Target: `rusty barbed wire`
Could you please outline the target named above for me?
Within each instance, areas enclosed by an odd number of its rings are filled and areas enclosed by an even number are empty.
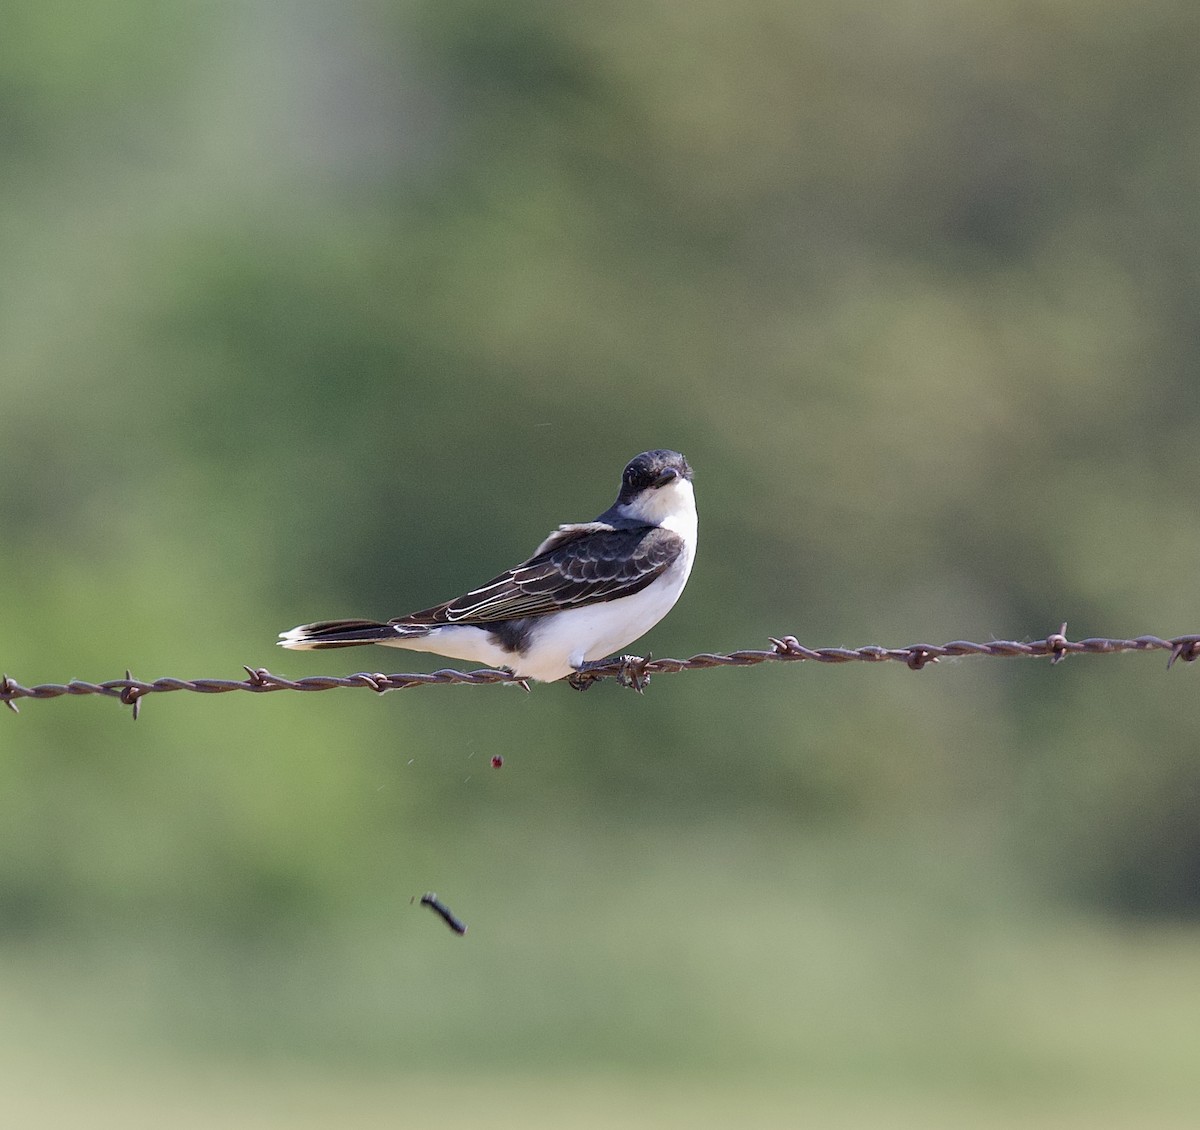
[[[1200,658],[1200,635],[1183,635],[1166,639],[1146,634],[1132,639],[1092,638],[1069,641],[1064,623],[1058,632],[1032,642],[997,640],[985,644],[959,640],[939,645],[916,644],[893,648],[871,645],[855,648],[829,647],[810,649],[791,636],[770,637],[770,649],[698,654],[685,659],[622,656],[603,661],[566,680],[578,689],[587,689],[592,683],[611,678],[634,690],[643,691],[651,675],[723,667],[745,667],[774,662],[901,662],[914,671],[943,659],[979,656],[998,658],[1046,658],[1056,664],[1070,655],[1103,655],[1127,652],[1169,651],[1168,669],[1178,660],[1190,663]],[[274,674],[265,668],[245,666],[246,680],[161,678],[148,682],[134,678],[128,668],[124,678],[98,683],[76,680],[25,687],[6,674],[0,677],[0,702],[18,713],[17,700],[89,695],[111,696],[130,708],[136,721],[143,698],[149,694],[182,691],[213,695],[231,692],[324,691],[339,688],[366,688],[379,693],[430,685],[514,684],[530,690],[528,683],[505,670],[483,668],[467,671],[444,669],[431,672],[388,674],[361,672],[345,676],[311,676],[293,680]]]

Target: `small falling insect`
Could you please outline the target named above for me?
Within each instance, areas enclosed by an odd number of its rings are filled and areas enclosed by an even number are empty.
[[[504,760],[502,755],[496,754],[491,757],[491,767],[495,769],[501,768],[504,764]]]
[[[467,925],[457,918],[449,908],[440,901],[436,893],[428,892],[421,897],[420,901],[421,905],[430,907],[434,912],[438,914],[452,931],[460,936],[465,935],[468,929]]]

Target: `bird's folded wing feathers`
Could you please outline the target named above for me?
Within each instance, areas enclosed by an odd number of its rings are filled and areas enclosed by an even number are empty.
[[[527,561],[453,601],[394,620],[392,624],[479,624],[533,616],[629,596],[645,588],[674,562],[684,548],[683,538],[656,525],[617,529],[603,522],[561,527],[541,544],[537,553]]]

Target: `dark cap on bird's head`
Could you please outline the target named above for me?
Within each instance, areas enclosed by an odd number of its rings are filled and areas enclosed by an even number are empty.
[[[623,472],[621,489],[618,501],[623,502],[628,501],[645,490],[662,487],[681,479],[692,480],[692,471],[685,457],[677,451],[661,449],[641,453],[629,462]]]

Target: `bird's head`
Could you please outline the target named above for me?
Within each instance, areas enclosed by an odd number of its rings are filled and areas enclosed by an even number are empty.
[[[694,509],[694,498],[692,490],[692,470],[685,457],[679,452],[668,450],[653,450],[639,454],[627,464],[623,472],[621,487],[616,504],[625,516],[658,524],[667,516],[685,509]]]

